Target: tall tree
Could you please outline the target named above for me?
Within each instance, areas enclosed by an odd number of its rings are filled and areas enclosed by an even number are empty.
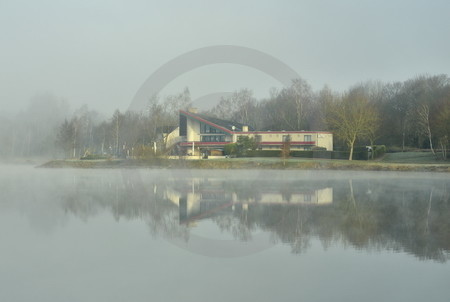
[[[241,89],[236,91],[235,91],[229,96],[221,99],[221,100],[211,111],[212,114],[220,118],[229,120],[248,125],[256,126],[254,125],[258,122],[257,113],[258,109],[256,100],[253,96],[253,92],[248,89]]]
[[[349,160],[353,160],[353,153],[355,144],[358,139],[366,138],[378,125],[378,114],[376,109],[373,105],[369,103],[367,98],[361,89],[355,89],[351,91],[341,99],[329,105],[327,109],[326,116],[328,124],[334,131],[335,135],[344,142],[346,143],[350,151]]]
[[[65,152],[65,156],[70,157],[70,154],[73,147],[75,132],[74,126],[72,122],[70,122],[66,119],[60,127],[57,136],[57,145]]]
[[[435,154],[433,147],[432,138],[432,134],[430,124],[430,113],[429,106],[425,104],[422,104],[418,109],[417,113],[418,115],[418,121],[421,128],[421,132],[425,134],[428,137],[430,148],[433,154]]]
[[[441,109],[437,116],[435,125],[437,130],[438,143],[442,153],[442,157],[444,160],[448,157],[447,151],[450,145],[450,95],[449,98],[441,104],[440,109]]]
[[[296,130],[300,130],[305,128],[308,126],[306,120],[310,111],[311,104],[313,96],[312,89],[310,85],[303,79],[299,78],[293,80],[291,86],[288,90],[293,100],[295,106],[296,124]]]
[[[121,128],[123,121],[124,116],[120,112],[119,110],[116,110],[113,115],[112,120],[113,129],[114,137],[114,145],[115,155],[118,156],[120,155],[120,138]]]

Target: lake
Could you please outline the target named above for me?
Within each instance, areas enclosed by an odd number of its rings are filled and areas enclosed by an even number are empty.
[[[239,170],[65,169],[40,169],[29,166],[0,165],[0,301],[284,301],[450,301],[450,174],[375,172]]]

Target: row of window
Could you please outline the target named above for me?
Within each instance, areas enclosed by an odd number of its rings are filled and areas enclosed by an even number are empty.
[[[295,145],[290,147],[292,151],[293,150],[312,150],[312,146],[299,146]],[[276,146],[272,146],[268,145],[270,146],[264,146],[264,149],[269,149],[278,150],[283,148],[283,146],[282,145]],[[262,149],[262,147],[258,148],[261,149]]]
[[[282,140],[284,142],[291,141],[291,136],[289,135],[283,135]],[[307,142],[311,142],[312,140],[312,136],[310,135],[304,135],[304,141]]]
[[[224,132],[216,128],[204,123],[200,123],[200,133],[202,134],[217,133],[224,134]]]
[[[282,141],[285,142],[291,141],[292,139],[290,135],[283,135],[282,137]],[[260,135],[255,135],[254,138],[256,143],[260,143],[262,140],[262,136]],[[312,140],[312,136],[310,135],[304,135],[304,141],[307,142],[311,142]]]
[[[223,135],[209,135],[207,136],[201,136],[201,141],[204,142],[225,142],[225,136]]]
[[[225,142],[225,135],[205,135],[201,136],[201,141],[204,142]],[[307,142],[311,142],[312,140],[311,135],[305,135],[304,137],[304,141]],[[286,142],[291,140],[291,139],[289,135],[283,135],[283,140],[281,141]],[[255,141],[258,143],[262,142],[261,135],[257,135],[255,137]]]

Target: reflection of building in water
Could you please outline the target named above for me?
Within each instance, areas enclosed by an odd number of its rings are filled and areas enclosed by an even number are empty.
[[[330,187],[318,189],[299,188],[293,187],[288,190],[283,190],[273,184],[269,186],[247,189],[250,192],[242,192],[237,188],[226,186],[226,182],[213,180],[201,181],[198,179],[193,179],[190,185],[169,189],[166,190],[166,198],[171,201],[179,207],[179,211],[180,223],[190,223],[197,220],[222,215],[227,213],[231,213],[236,209],[245,210],[249,210],[249,205],[269,206],[272,205],[292,205],[296,206],[317,205],[327,205],[333,203],[333,188]]]
[[[225,212],[230,213],[233,205],[232,197],[232,193],[225,191],[219,182],[213,182],[209,181],[205,182],[199,182],[199,180],[194,179],[190,186],[184,186],[173,189],[166,189],[166,198],[171,201],[179,207],[179,213],[180,223],[189,223],[201,219],[221,215],[225,213]]]
[[[261,195],[257,198],[252,198],[248,200],[242,201],[239,200],[236,193],[233,196],[233,201],[236,203],[240,203],[247,204],[251,203],[266,204],[287,204],[294,205],[292,204],[309,205],[320,205],[331,204],[333,200],[333,189],[329,186],[328,188],[312,190],[308,189],[301,190],[288,193],[276,192],[261,192]]]

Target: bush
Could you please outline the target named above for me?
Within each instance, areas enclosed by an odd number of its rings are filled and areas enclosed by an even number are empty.
[[[253,137],[243,136],[239,136],[236,143],[236,154],[239,156],[244,157],[248,156],[251,152],[256,150],[257,146],[257,145]]]
[[[134,154],[135,157],[141,159],[145,159],[152,158],[155,156],[153,148],[150,146],[142,145],[138,145],[140,146],[135,147]]]
[[[235,143],[232,143],[224,145],[224,155],[236,155],[237,151],[237,144]]]
[[[373,148],[373,158],[378,158],[383,156],[386,152],[386,146],[384,145],[374,145]]]

